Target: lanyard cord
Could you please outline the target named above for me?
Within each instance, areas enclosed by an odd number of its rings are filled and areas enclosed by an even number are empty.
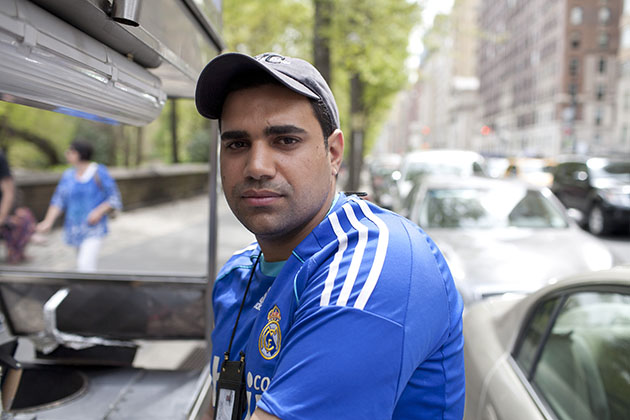
[[[262,251],[260,251],[251,270],[249,279],[246,288],[239,310],[235,323],[230,340],[229,344],[228,349],[225,355],[228,360],[229,356],[239,320],[245,303],[246,297],[250,287],[255,271],[257,265],[261,257]]]

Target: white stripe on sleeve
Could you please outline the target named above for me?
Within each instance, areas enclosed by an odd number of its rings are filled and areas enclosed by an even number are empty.
[[[389,231],[386,224],[380,218],[373,214],[369,207],[363,200],[352,197],[351,199],[358,203],[364,214],[379,228],[378,241],[375,256],[372,265],[366,281],[353,307],[363,310],[373,291],[379,279],[387,252],[389,237]]]
[[[364,225],[360,223],[354,213],[352,206],[349,203],[342,206],[351,224],[358,232],[358,242],[354,249],[352,260],[341,291],[336,304],[338,306],[345,306],[350,296],[353,287],[357,278],[367,243],[368,233],[368,228]]]
[[[320,300],[320,306],[326,306],[329,304],[332,291],[334,286],[334,282],[337,275],[340,263],[347,247],[348,239],[340,224],[336,214],[332,213],[329,217],[330,222],[338,240],[338,249],[329,268],[328,276],[325,281],[325,285]]]

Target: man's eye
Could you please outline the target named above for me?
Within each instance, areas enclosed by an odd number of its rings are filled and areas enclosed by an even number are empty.
[[[230,141],[226,146],[227,149],[231,149],[234,150],[242,148],[247,146],[247,143],[243,141]]]
[[[278,139],[278,142],[283,145],[291,145],[299,142],[300,141],[296,138],[292,137],[282,137]]]

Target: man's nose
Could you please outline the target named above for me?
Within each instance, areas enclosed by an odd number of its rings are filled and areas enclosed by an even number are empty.
[[[275,161],[273,151],[265,142],[253,142],[249,151],[247,163],[245,170],[245,175],[253,179],[272,178],[276,174]]]

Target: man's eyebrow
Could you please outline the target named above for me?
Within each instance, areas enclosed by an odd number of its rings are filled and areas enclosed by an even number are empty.
[[[296,133],[306,133],[306,130],[296,126],[292,125],[281,125],[277,126],[270,126],[264,129],[264,133],[266,136],[275,135],[289,134]]]
[[[221,139],[222,141],[226,140],[243,139],[248,138],[250,137],[248,133],[246,131],[242,130],[233,130],[231,131],[226,131],[222,133],[221,134]]]

